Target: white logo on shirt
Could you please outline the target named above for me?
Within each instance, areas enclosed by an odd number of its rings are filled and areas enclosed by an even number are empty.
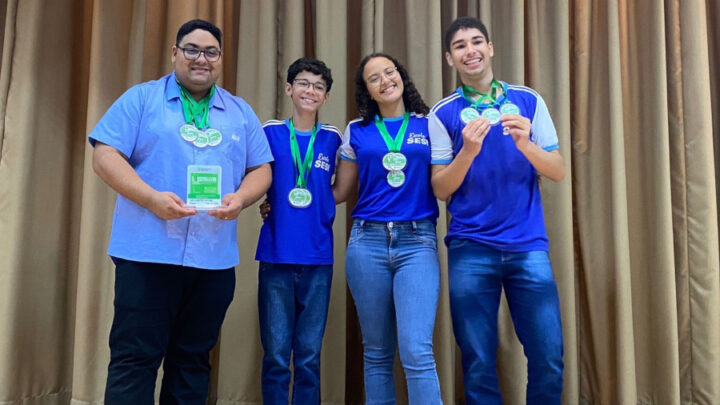
[[[239,142],[241,139],[239,135],[233,134],[232,133],[231,137],[234,141]]]
[[[426,135],[421,133],[419,134],[414,133],[410,133],[408,136],[406,143],[409,145],[410,144],[417,144],[429,146],[429,142]]]
[[[323,153],[319,153],[314,165],[314,167],[322,169],[329,173],[330,169],[330,163],[329,165],[330,160],[328,156],[324,155]]]

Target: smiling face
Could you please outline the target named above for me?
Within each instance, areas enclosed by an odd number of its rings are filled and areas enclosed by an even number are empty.
[[[450,42],[449,51],[445,54],[447,63],[456,68],[464,83],[471,82],[488,76],[492,77],[492,70],[491,59],[494,54],[493,43],[488,41],[481,31],[476,28],[459,29],[453,36]]]
[[[363,71],[363,77],[370,97],[377,102],[379,106],[388,105],[392,105],[402,101],[404,86],[402,78],[396,67],[392,61],[384,57],[376,57],[369,60],[365,65]]]
[[[285,88],[286,95],[291,97],[295,110],[307,112],[316,113],[329,97],[329,92],[326,90],[327,86],[321,75],[312,73],[307,71],[302,71],[295,76],[292,83],[286,83]]]
[[[222,64],[222,56],[217,60],[213,62],[208,61],[204,52],[195,60],[187,59],[180,48],[193,48],[201,50],[209,50],[211,49],[220,50],[220,46],[217,40],[210,32],[200,29],[195,29],[183,37],[177,46],[172,46],[172,61],[178,81],[195,97],[199,96],[203,97],[217,80],[221,72]]]

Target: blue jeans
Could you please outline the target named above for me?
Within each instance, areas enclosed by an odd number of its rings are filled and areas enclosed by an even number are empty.
[[[502,288],[504,288],[514,326],[528,361],[528,378],[526,404],[531,405],[547,405],[560,404],[562,389],[563,357],[563,344],[558,295],[548,255],[546,251],[516,252],[505,252],[496,250],[468,240],[451,240],[449,247],[449,284],[451,312],[454,332],[461,351],[467,404],[502,405],[496,372],[496,357],[498,342],[498,311]]]
[[[205,404],[207,396],[210,378],[209,353],[216,343],[226,311],[233,297],[235,282],[235,274],[232,268],[224,270],[206,270],[174,265],[136,262],[115,258],[116,265],[114,306],[115,310],[109,341],[110,349],[110,360],[105,395],[105,405],[138,405],[153,404],[157,371],[162,361],[164,371],[159,404]]]
[[[433,353],[433,333],[439,290],[440,275],[434,224],[428,220],[405,222],[378,223],[355,219],[347,250],[346,271],[347,279],[357,310],[363,338],[366,404],[394,404],[396,400],[393,373],[393,364],[397,345],[406,377],[410,404],[442,404],[440,390]]]
[[[262,367],[262,395],[264,404],[288,404],[290,377],[290,360],[292,351],[294,376],[292,404],[318,404],[320,400],[320,359],[322,342],[327,318],[333,269],[331,265],[312,265],[278,264],[261,262],[259,270],[259,284],[258,299],[261,341],[264,351]]]

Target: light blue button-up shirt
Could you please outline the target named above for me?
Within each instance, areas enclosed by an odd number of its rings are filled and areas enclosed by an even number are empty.
[[[180,136],[179,128],[185,124],[179,88],[174,73],[157,80],[136,85],[123,94],[109,109],[88,136],[92,146],[98,141],[115,148],[128,157],[128,161],[140,177],[155,190],[173,192],[185,201],[187,194],[187,165],[219,165],[222,171],[221,196],[237,191],[244,177],[246,169],[270,162],[273,158],[260,122],[248,104],[243,100],[218,87],[210,103],[209,126],[222,132],[222,142],[216,146],[197,147]],[[172,264],[205,269],[226,269],[239,264],[236,221],[222,221],[201,212],[195,216],[165,221],[149,211],[119,194],[116,204],[108,255],[134,261]]]

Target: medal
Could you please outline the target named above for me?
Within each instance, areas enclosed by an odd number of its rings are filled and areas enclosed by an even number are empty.
[[[194,125],[190,124],[185,124],[180,127],[180,134],[183,139],[189,142],[192,142],[196,140],[198,136],[199,131]]]
[[[389,171],[386,178],[387,178],[387,182],[391,187],[396,188],[397,188],[403,185],[405,181],[405,176],[404,172],[397,170],[392,170],[394,171]]]
[[[291,206],[298,208],[306,208],[311,204],[312,200],[312,195],[310,191],[304,188],[297,187],[291,190],[288,195],[288,200]]]
[[[502,115],[509,114],[520,114],[520,110],[518,106],[510,102],[506,102],[500,106],[500,112]],[[508,135],[510,130],[508,127],[503,127],[503,134]]]
[[[518,106],[510,102],[509,102],[502,104],[500,107],[500,112],[502,115],[509,114],[520,114],[520,110]]]
[[[397,152],[389,152],[383,156],[382,162],[385,169],[389,171],[400,170],[404,169],[407,163],[407,159],[404,154]]]
[[[313,127],[312,134],[308,144],[304,159],[301,160],[299,148],[292,119],[290,119],[288,124],[290,132],[290,144],[291,154],[297,175],[296,182],[296,187],[289,192],[288,197],[291,206],[298,208],[304,208],[309,206],[312,201],[312,196],[310,191],[306,188],[312,166],[312,161],[314,157],[314,144],[318,128],[317,122]]]
[[[500,111],[499,110],[493,107],[489,107],[491,108],[487,108],[482,112],[481,116],[485,118],[489,121],[491,125],[495,125],[499,123],[501,115]]]
[[[465,100],[469,102],[471,106],[477,109],[483,109],[481,115],[483,117],[489,121],[491,125],[497,125],[500,121],[501,111],[494,107],[492,107],[498,103],[498,101],[506,91],[505,85],[494,79],[492,79],[489,90],[485,93],[481,93],[475,89],[465,84],[462,85],[462,91],[458,90]],[[476,102],[465,93],[470,93],[480,96]],[[465,108],[461,113],[461,118],[465,122],[462,115],[470,108]]]
[[[388,132],[384,122],[377,116],[375,120],[375,124],[383,139],[389,151],[382,157],[382,164],[385,169],[388,170],[387,179],[388,184],[394,188],[400,187],[405,181],[405,175],[402,171],[407,165],[407,157],[400,152],[402,146],[409,121],[410,115],[407,111],[403,117],[403,121],[398,132],[393,139]]]
[[[471,107],[466,107],[468,108],[465,108],[461,111],[460,116],[461,121],[467,124],[471,121],[480,117],[480,115],[476,109]]]
[[[220,131],[216,129],[215,129],[210,128],[205,131],[205,133],[208,139],[208,146],[216,146],[220,144],[222,140],[222,135]]]
[[[183,85],[177,82],[181,94],[180,98],[186,123],[180,127],[180,134],[182,138],[199,148],[203,148],[207,146],[216,146],[222,141],[222,135],[217,129],[208,129],[202,132],[201,128],[209,128],[208,120],[209,116],[210,101],[214,95],[216,90],[214,84],[211,88],[208,94],[198,102],[192,97]]]
[[[198,131],[198,135],[196,139],[193,142],[194,145],[199,148],[203,148],[207,146],[208,146],[208,141],[209,141],[208,137],[206,133],[202,131]]]

